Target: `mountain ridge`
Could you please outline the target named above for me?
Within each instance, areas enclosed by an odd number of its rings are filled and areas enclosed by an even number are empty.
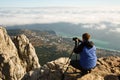
[[[116,50],[120,50],[119,45],[116,43],[119,43],[120,38],[119,35],[119,24],[117,25],[112,24],[114,23],[105,22],[90,24],[86,23],[84,24],[82,23],[76,24],[64,22],[60,22],[56,23],[47,23],[41,24],[43,23],[39,24],[32,24],[20,25],[10,26],[5,28],[10,28],[8,29],[13,28],[11,29],[16,28],[30,29],[43,30],[52,30],[56,32],[56,34],[60,36],[60,35],[62,36],[69,37],[78,36],[80,37],[83,33],[87,32],[91,34],[92,38],[92,40],[93,38],[95,43],[98,47],[102,47]],[[101,43],[101,41],[103,42],[105,43]],[[115,37],[112,37],[113,36]]]
[[[46,31],[38,30],[22,29],[14,29],[10,30],[7,30],[8,33],[11,37],[16,36],[21,34],[25,34],[35,48],[36,50],[37,55],[39,59],[40,62],[41,60],[41,65],[45,64],[47,62],[52,61],[60,57],[69,57],[69,56],[72,51],[73,46],[74,48],[74,41],[72,41],[72,38],[65,38],[61,36],[55,35],[57,34],[53,31]],[[99,58],[105,56],[103,57],[110,56],[120,56],[120,52],[116,51],[113,51],[105,49],[97,48],[97,55]],[[75,58],[74,55],[73,58]],[[54,58],[53,56],[54,54]]]

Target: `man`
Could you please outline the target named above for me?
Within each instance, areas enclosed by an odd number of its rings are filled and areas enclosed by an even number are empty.
[[[85,32],[82,36],[82,42],[80,39],[76,38],[75,42],[76,44],[74,49],[74,53],[81,55],[80,56],[80,60],[78,61],[72,60],[70,63],[72,66],[81,70],[81,75],[85,75],[86,74],[90,71],[92,71],[90,70],[96,66],[97,57],[96,56],[96,48],[92,41],[88,41],[90,40],[90,34],[86,33]],[[81,43],[77,45],[77,42]]]

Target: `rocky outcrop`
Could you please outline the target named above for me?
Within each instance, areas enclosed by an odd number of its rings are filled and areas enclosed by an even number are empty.
[[[26,74],[22,80],[61,80],[62,74],[64,70],[65,72],[65,70],[68,65],[68,64],[65,63],[67,62],[68,58],[59,58],[59,59],[49,62],[43,66],[39,69],[32,71],[30,71],[30,72]]]
[[[34,48],[30,42],[29,41],[27,37],[23,34],[22,35],[16,36],[13,38],[13,42],[14,42],[16,47],[18,51],[19,58],[20,58],[22,62],[22,66],[26,69],[26,73],[27,72],[36,68],[40,67],[38,60],[38,56],[37,58],[35,50]]]
[[[30,44],[28,39],[23,35],[18,36],[14,38],[15,42],[15,45],[9,36],[8,35],[5,29],[6,28],[0,27],[0,79],[3,80],[21,80],[21,79],[24,75],[25,73],[29,71],[40,67],[40,64],[39,66],[37,55],[36,56],[35,51],[32,45]]]
[[[119,80],[120,72],[120,57],[108,57],[106,58],[102,58],[98,59],[97,65],[96,68],[93,69],[92,72],[83,76],[80,75],[80,71],[76,69],[71,66],[70,65],[65,75],[64,76],[64,80]],[[68,59],[69,58],[60,58],[54,61],[49,62],[43,66],[39,69],[35,71],[31,71],[25,76],[23,80],[61,80],[63,76],[63,73],[66,69],[68,65],[67,63],[66,65],[66,63]]]
[[[120,57],[115,57],[111,56],[113,57],[99,58],[97,64],[97,65],[95,69],[93,69],[91,73],[84,76],[77,80],[119,80],[120,72]]]

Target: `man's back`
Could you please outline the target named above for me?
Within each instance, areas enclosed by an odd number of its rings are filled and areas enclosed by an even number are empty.
[[[90,69],[95,67],[96,65],[97,58],[96,55],[96,47],[94,46],[91,48],[89,48],[85,46],[84,47],[82,51],[81,53],[80,51],[80,64],[82,68],[86,69]]]

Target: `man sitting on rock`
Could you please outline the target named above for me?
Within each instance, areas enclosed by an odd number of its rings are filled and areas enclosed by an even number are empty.
[[[90,34],[86,33],[85,32],[82,36],[82,42],[80,39],[76,38],[74,39],[73,37],[73,41],[74,40],[76,45],[75,46],[74,51],[73,49],[74,53],[81,55],[80,56],[80,60],[79,61],[77,60],[71,60],[70,65],[71,65],[76,68],[81,70],[81,75],[84,75],[90,72],[92,68],[94,68],[96,65],[97,60],[96,53],[96,48],[92,41],[89,41],[90,38]],[[80,44],[77,44],[78,43]]]

